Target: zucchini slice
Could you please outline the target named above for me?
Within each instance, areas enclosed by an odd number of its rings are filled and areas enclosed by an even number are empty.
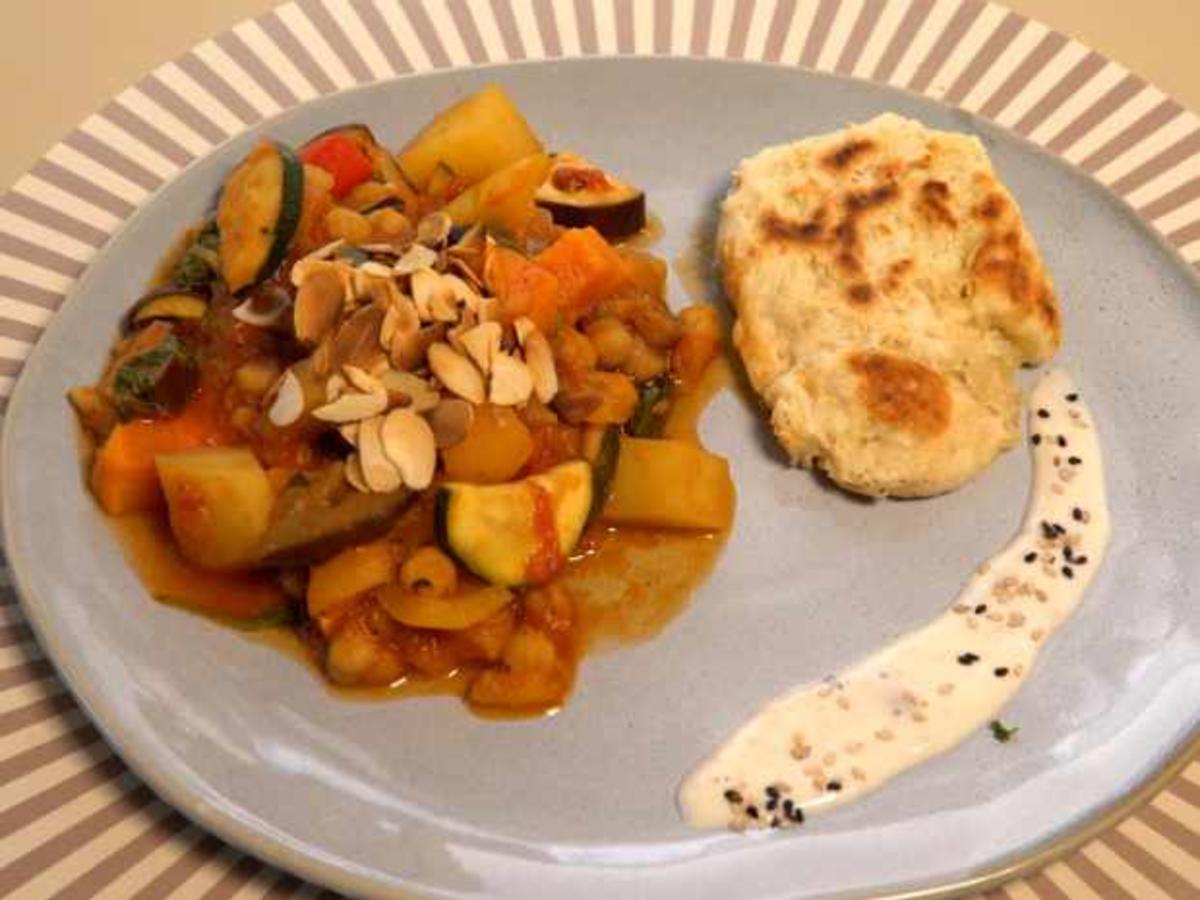
[[[219,251],[222,275],[229,290],[236,292],[273,274],[285,258],[300,219],[304,184],[303,166],[292,151],[281,144],[263,142],[226,179],[217,209],[217,220],[220,236]]]
[[[439,539],[444,548],[469,570],[492,584],[509,587],[547,582],[561,567],[578,542],[593,508],[594,490],[592,466],[584,460],[564,463],[537,475],[499,485],[477,485],[451,482],[443,485],[438,494],[436,516]]]
[[[592,227],[609,240],[624,239],[642,230],[646,223],[645,195],[642,191],[621,181],[583,158],[573,154],[561,153],[555,156],[553,165],[545,181],[535,194],[535,202],[550,213],[554,222],[564,227],[579,228]]]
[[[619,426],[594,426],[585,431],[583,446],[584,457],[592,464],[593,482],[593,502],[588,518],[589,523],[595,520],[601,513],[611,491],[612,483],[616,473],[621,443],[621,430]]]
[[[197,321],[204,317],[208,309],[208,303],[205,297],[195,292],[173,288],[169,288],[152,292],[140,299],[130,311],[125,324],[126,333],[156,320],[175,321]]]

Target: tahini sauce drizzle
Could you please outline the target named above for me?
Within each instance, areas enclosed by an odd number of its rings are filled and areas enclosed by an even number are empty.
[[[678,798],[684,818],[695,827],[786,827],[803,821],[804,813],[834,807],[870,792],[901,772],[949,749],[993,720],[1029,675],[1039,648],[1076,607],[1105,553],[1110,530],[1098,437],[1090,415],[1065,372],[1055,370],[1040,381],[1030,397],[1030,441],[1033,454],[1033,489],[1023,528],[1006,549],[982,566],[945,614],[833,678],[795,689],[769,703],[683,781]]]

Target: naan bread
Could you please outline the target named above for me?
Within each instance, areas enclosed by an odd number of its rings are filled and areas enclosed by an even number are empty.
[[[887,114],[840,132],[765,149],[739,165],[724,205],[717,244],[725,287],[736,314],[733,337],[754,386],[765,402],[775,434],[795,464],[821,469],[846,489],[869,495],[926,496],[953,489],[981,470],[1017,439],[1020,396],[1013,377],[1018,366],[1048,360],[1061,343],[1061,317],[1055,292],[1013,197],[998,180],[981,142],[973,136],[930,130],[918,122]]]

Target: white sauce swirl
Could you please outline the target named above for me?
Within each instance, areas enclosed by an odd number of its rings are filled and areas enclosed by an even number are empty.
[[[851,667],[838,677],[798,688],[770,702],[682,782],[678,798],[684,818],[694,827],[785,827],[798,824],[806,813],[833,807],[867,794],[901,772],[947,750],[992,721],[1028,677],[1040,645],[1072,614],[1103,557],[1110,533],[1099,442],[1090,416],[1065,372],[1055,371],[1043,377],[1030,395],[1030,442],[1033,453],[1033,489],[1023,528],[1007,548],[981,567],[946,613]]]

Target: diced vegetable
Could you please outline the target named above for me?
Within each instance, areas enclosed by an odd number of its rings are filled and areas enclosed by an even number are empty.
[[[413,138],[399,154],[400,167],[409,180],[419,188],[424,187],[438,164],[442,162],[470,184],[478,181],[521,158],[542,151],[540,142],[522,115],[501,87],[490,85],[441,112]]]
[[[304,255],[319,248],[331,240],[325,229],[325,217],[334,205],[332,193],[333,176],[319,167],[311,165],[303,165],[303,185],[300,217],[297,225],[292,248],[295,254]]]
[[[136,328],[153,321],[197,321],[203,318],[208,310],[208,303],[204,296],[197,293],[176,288],[170,288],[151,292],[139,300],[128,316],[127,323],[129,329]]]
[[[559,286],[556,276],[547,269],[538,265],[520,253],[507,247],[497,246],[488,251],[484,277],[489,291],[498,299],[501,316],[506,321],[511,322],[520,317],[528,317],[547,335],[554,334],[558,323],[558,308]]]
[[[115,520],[126,554],[149,593],[160,601],[226,620],[243,627],[264,627],[283,624],[289,619],[290,608],[284,593],[275,582],[264,576],[245,573],[216,572],[192,564],[181,556],[166,525],[156,515],[128,515]]]
[[[519,481],[498,485],[484,486],[453,482],[443,485],[438,494],[437,524],[440,543],[468,569],[491,583],[506,586],[543,583],[556,573],[580,538],[592,507],[593,489],[591,466],[585,461],[573,461]]]
[[[475,587],[450,596],[436,596],[431,594],[409,591],[395,584],[383,587],[378,594],[380,604],[397,622],[412,627],[449,631],[460,631],[482,623],[496,614],[511,602],[513,594],[507,588],[499,586]]]
[[[311,568],[307,589],[307,607],[310,616],[319,622],[333,615],[347,602],[357,596],[391,581],[395,571],[395,554],[390,544],[380,541],[352,547]]]
[[[312,139],[304,149],[333,136],[339,136],[356,144],[371,162],[373,176],[380,181],[396,186],[403,184],[403,177],[394,156],[377,140],[369,127],[361,123],[353,123],[326,130]]]
[[[445,210],[457,225],[465,227],[478,223],[513,234],[520,234],[534,210],[533,198],[550,168],[550,157],[543,153],[536,153],[521,159],[487,177],[459,195],[446,206]]]
[[[682,310],[679,317],[682,334],[672,353],[672,368],[682,383],[688,387],[696,385],[707,368],[720,352],[721,340],[720,320],[717,311],[710,306],[694,305]]]
[[[561,306],[583,311],[612,292],[628,279],[628,274],[625,262],[621,255],[593,228],[569,229],[553,244],[535,257],[535,262],[549,270],[559,279],[559,302]]]
[[[538,205],[548,210],[557,224],[573,228],[592,227],[610,240],[618,240],[637,233],[646,225],[645,197],[643,192],[621,181],[575,154],[558,154],[546,180],[537,191],[536,200]]]
[[[167,332],[155,346],[124,359],[115,370],[111,386],[111,395],[118,414],[123,420],[158,417],[178,412],[186,403],[197,382],[197,371],[194,358],[175,334]]]
[[[565,421],[573,424],[616,425],[624,424],[633,414],[638,402],[637,390],[629,378],[620,373],[593,371],[571,379],[561,388],[554,401],[555,408]]]
[[[334,132],[317,138],[304,146],[298,156],[304,163],[318,166],[333,175],[332,195],[336,199],[341,199],[352,189],[372,177],[374,167],[371,159],[359,143],[344,133]]]
[[[217,221],[220,232],[220,252],[221,270],[227,287],[232,292],[270,276],[285,258],[300,219],[304,190],[304,168],[291,150],[279,144],[263,142],[226,179],[217,210]]]
[[[731,524],[734,505],[734,490],[727,461],[689,442],[622,437],[619,457],[609,499],[602,514],[603,520],[613,524],[704,530],[723,530]]]
[[[315,472],[298,474],[280,494],[272,511],[270,524],[262,542],[258,564],[265,566],[311,564],[328,558],[346,547],[381,536],[409,505],[413,495],[404,490],[388,493],[360,493],[346,484],[342,463],[335,463]]]
[[[120,515],[152,509],[162,504],[162,493],[155,465],[156,455],[197,447],[215,442],[211,424],[205,416],[190,408],[176,418],[148,421],[134,421],[116,426],[96,453],[90,478],[92,490],[104,511],[111,515]]]
[[[471,425],[464,440],[442,451],[442,458],[447,479],[478,484],[495,484],[511,480],[522,470],[533,452],[533,441],[529,430],[511,408],[488,405],[476,406]]]
[[[219,254],[220,237],[215,220],[208,220],[197,232],[195,238],[179,259],[169,279],[172,285],[185,289],[207,290],[215,277],[220,265]]]
[[[614,426],[588,428],[584,436],[583,449],[585,457],[592,465],[593,481],[593,498],[592,507],[589,513],[589,522],[596,518],[601,512],[607,501],[616,472],[621,446],[621,436],[620,429]]]
[[[273,500],[271,488],[265,472],[249,448],[202,448],[158,455],[155,462],[167,502],[170,523],[181,552],[189,561],[209,569],[222,570],[244,567],[255,559],[269,520]]]

